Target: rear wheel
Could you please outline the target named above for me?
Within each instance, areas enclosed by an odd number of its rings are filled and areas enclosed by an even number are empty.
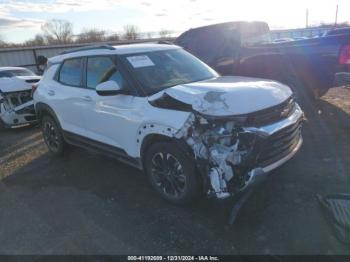
[[[1,119],[0,120],[0,130],[3,129],[5,129],[5,125]]]
[[[199,180],[194,163],[175,143],[167,142],[159,142],[152,145],[146,153],[145,160],[145,166],[147,174],[151,184],[161,197],[175,204],[184,205],[192,202],[197,199],[200,194]]]
[[[45,115],[42,119],[41,124],[42,132],[44,139],[45,142],[50,152],[55,155],[62,155],[64,151],[65,145],[64,139],[61,130],[55,120],[50,116]]]

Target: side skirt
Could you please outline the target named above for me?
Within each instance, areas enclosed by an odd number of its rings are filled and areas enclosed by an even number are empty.
[[[82,136],[63,130],[63,134],[65,141],[69,144],[89,150],[99,153],[103,154],[116,159],[119,161],[137,168],[143,170],[142,162],[140,158],[134,158],[129,156],[123,149],[102,143]]]

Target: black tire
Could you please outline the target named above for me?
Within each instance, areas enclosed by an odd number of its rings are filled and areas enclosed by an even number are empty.
[[[0,120],[0,130],[5,129],[5,125],[1,119]]]
[[[41,122],[41,127],[44,140],[50,152],[54,155],[59,156],[63,155],[65,148],[65,143],[60,127],[52,117],[47,115],[44,115]]]
[[[194,202],[200,195],[200,181],[193,161],[176,143],[168,142],[157,142],[148,149],[145,154],[145,169],[150,182],[153,187],[163,199],[178,205],[186,205]]]

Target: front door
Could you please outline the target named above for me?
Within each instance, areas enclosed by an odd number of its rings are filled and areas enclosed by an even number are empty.
[[[144,113],[143,109],[147,100],[141,97],[137,97],[131,94],[129,95],[123,94],[107,96],[101,96],[96,93],[95,89],[98,84],[110,80],[116,81],[121,88],[127,90],[130,88],[118,68],[112,56],[95,56],[93,57],[88,57],[86,63],[86,85],[85,94],[90,100],[85,102],[86,104],[83,111],[86,129],[89,138],[121,149],[129,153],[134,150],[132,148],[136,143],[136,133],[139,126],[142,121]]]

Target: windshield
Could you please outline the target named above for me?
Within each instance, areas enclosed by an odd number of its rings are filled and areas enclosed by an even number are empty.
[[[133,75],[137,79],[144,89],[147,95],[153,94],[171,86],[205,80],[219,76],[216,72],[208,66],[187,52],[181,49],[177,49],[175,50],[167,50],[125,55],[122,58]]]
[[[20,76],[35,76],[35,74],[31,71],[27,69],[13,69],[11,70],[7,70],[5,71],[9,77]]]

